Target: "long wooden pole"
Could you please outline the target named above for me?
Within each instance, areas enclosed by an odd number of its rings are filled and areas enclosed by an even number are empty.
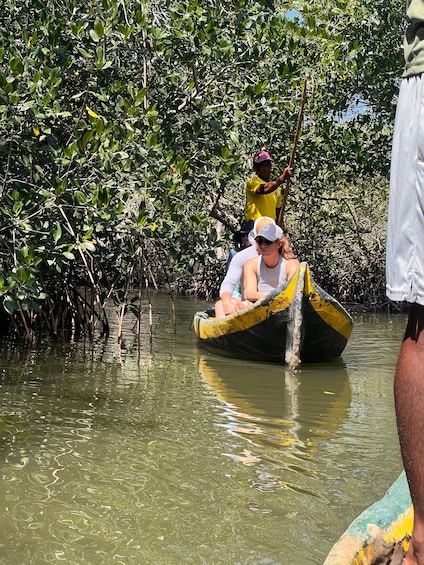
[[[297,125],[295,135],[294,142],[290,159],[289,163],[289,167],[293,167],[294,163],[295,155],[302,125],[304,108],[306,99],[307,76],[304,79],[303,87],[301,104],[298,116]],[[288,196],[290,184],[290,177],[286,180],[286,184],[283,195],[277,223],[281,228],[282,224]]]

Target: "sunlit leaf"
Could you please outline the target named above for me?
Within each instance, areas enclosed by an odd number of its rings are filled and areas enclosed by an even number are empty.
[[[97,119],[98,117],[99,119],[99,115],[87,106],[86,107],[87,113],[92,117]]]

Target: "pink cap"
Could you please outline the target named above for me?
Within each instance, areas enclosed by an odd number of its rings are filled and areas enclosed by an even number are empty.
[[[259,150],[261,151],[256,152],[253,157],[253,164],[258,164],[265,161],[271,161],[271,157],[270,157],[269,153],[263,150]]]

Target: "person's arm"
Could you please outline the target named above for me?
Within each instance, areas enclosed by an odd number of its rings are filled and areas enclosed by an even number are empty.
[[[241,279],[243,272],[243,251],[239,251],[234,257],[231,262],[225,277],[220,287],[220,303],[218,306],[217,317],[220,317],[231,314],[238,311],[238,306],[235,301],[233,301],[232,296],[234,291]]]
[[[290,260],[286,260],[286,276],[288,281],[291,278],[298,268],[300,264],[298,260],[296,259],[288,259]]]
[[[228,270],[224,279],[221,284],[219,294],[222,300],[224,293],[229,293],[230,297],[231,297],[234,290],[241,279],[243,272],[243,256],[241,255],[242,251],[241,251],[235,255],[230,264]]]
[[[257,287],[258,287],[257,266],[258,260],[256,256],[255,258],[251,259],[245,263],[243,271],[244,295],[246,299],[252,302],[255,302],[265,297],[269,293],[263,292],[258,292]]]
[[[236,302],[232,300],[232,293],[228,292],[225,292],[221,295],[221,299],[222,309],[225,316],[237,312],[239,309]]]
[[[258,186],[255,191],[258,194],[268,194],[274,192],[282,184],[289,178],[293,176],[293,171],[294,173],[293,167],[286,167],[278,177],[274,180],[269,181]]]

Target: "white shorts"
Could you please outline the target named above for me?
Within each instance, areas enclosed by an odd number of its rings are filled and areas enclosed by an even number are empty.
[[[390,178],[390,190],[387,235],[386,264],[386,291],[388,298],[394,301],[404,301],[424,305],[424,97],[424,79],[421,74],[401,81],[393,139]]]

